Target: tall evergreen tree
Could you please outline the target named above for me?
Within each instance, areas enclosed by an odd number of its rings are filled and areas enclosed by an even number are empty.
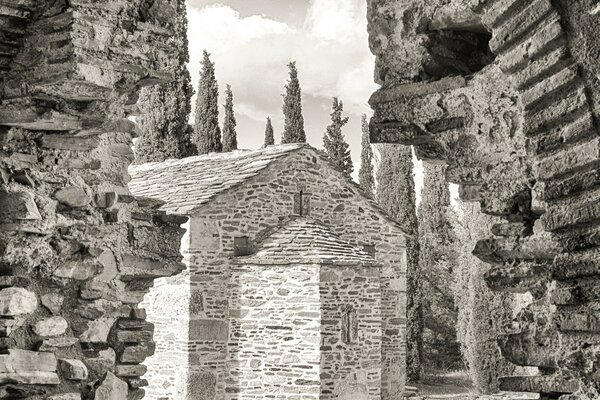
[[[196,145],[199,154],[206,154],[210,152],[222,152],[221,134],[218,117],[218,85],[215,75],[214,63],[210,59],[209,53],[205,50],[203,54],[201,78],[199,82],[198,93],[196,104],[195,129],[193,140]]]
[[[343,103],[334,96],[333,101],[331,117],[332,122],[327,128],[323,138],[324,147],[329,157],[333,164],[344,172],[349,176],[353,173],[353,167],[349,146],[345,141],[342,129],[347,123],[349,119],[348,117],[342,117],[343,109]]]
[[[463,356],[469,366],[469,375],[478,394],[491,394],[499,391],[499,377],[512,375],[516,367],[504,358],[497,343],[497,338],[511,327],[513,318],[512,314],[516,304],[516,297],[525,295],[497,292],[492,292],[487,286],[484,279],[485,274],[492,266],[482,261],[471,253],[478,239],[489,234],[493,224],[501,222],[500,218],[483,214],[478,203],[460,203],[459,205],[461,213],[460,218],[453,218],[457,235],[459,252],[455,276],[454,295],[458,310],[457,335]]]
[[[237,144],[236,121],[233,108],[233,95],[230,84],[226,86],[226,101],[224,106],[225,110],[225,117],[223,125],[223,151],[227,152],[232,151],[237,149]]]
[[[271,119],[270,117],[267,117],[267,121],[265,131],[265,136],[264,147],[272,145],[274,145],[274,133],[272,124]]]
[[[366,115],[364,113],[361,117],[362,134],[361,147],[361,165],[359,171],[359,182],[362,188],[372,197],[374,193],[375,185],[372,162],[373,156],[369,135],[369,127]]]
[[[419,264],[419,243],[417,238],[418,224],[416,213],[416,203],[412,156],[412,152],[410,147],[399,145],[383,145],[379,146],[380,154],[380,162],[377,174],[377,200],[381,206],[388,214],[402,225],[410,236],[407,239],[407,324],[406,329],[407,361],[407,379],[413,383],[419,380],[421,369],[422,337],[423,326],[422,305],[420,280],[421,276]]]
[[[288,64],[289,72],[289,80],[286,85],[286,93],[284,96],[283,112],[284,116],[284,131],[282,137],[282,143],[306,143],[306,136],[304,128],[304,119],[302,114],[301,95],[301,90],[298,77],[298,73],[295,62],[291,62]]]
[[[191,133],[188,128],[188,120],[191,109],[191,98],[194,92],[186,65],[189,60],[187,34],[187,17],[185,0],[177,0],[177,18],[175,24],[175,34],[172,39],[176,40],[177,52],[176,57],[170,58],[165,68],[172,73],[176,80],[165,84],[143,87],[140,93],[139,104],[140,114],[139,123],[141,134],[136,143],[135,153],[136,157],[135,163],[156,162],[171,158],[180,158],[195,154],[195,149],[191,141]]]
[[[447,284],[453,280],[453,274],[456,264],[455,236],[451,221],[451,211],[449,186],[445,176],[445,166],[432,164],[424,163],[424,185],[418,212],[420,251],[420,265],[422,277],[424,328],[424,343],[423,354],[424,366],[432,370],[454,370],[464,367],[456,334],[457,311],[451,286]]]

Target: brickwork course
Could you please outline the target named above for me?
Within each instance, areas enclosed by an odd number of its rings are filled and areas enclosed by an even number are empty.
[[[395,399],[402,394],[405,376],[405,233],[364,192],[341,171],[332,166],[323,154],[304,144],[269,146],[259,150],[211,154],[132,167],[130,188],[137,195],[165,200],[162,211],[189,214],[189,242],[184,244],[189,277],[182,283],[180,277],[166,278],[167,283],[152,289],[147,310],[150,319],[161,319],[165,312],[172,316],[166,324],[156,325],[155,334],[159,346],[153,358],[147,360],[151,398],[191,398],[262,399],[267,394],[283,399],[308,398],[332,398]],[[188,304],[189,312],[181,312],[180,305]],[[179,366],[186,361],[189,367],[185,370]]]

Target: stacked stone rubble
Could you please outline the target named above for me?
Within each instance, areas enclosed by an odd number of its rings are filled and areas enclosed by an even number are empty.
[[[600,274],[599,228],[600,224],[599,188],[600,154],[596,111],[598,107],[598,15],[590,1],[526,1],[515,0],[455,1],[440,8],[435,5],[418,7],[415,2],[399,5],[392,1],[370,1],[371,46],[378,59],[377,78],[384,86],[370,99],[376,113],[372,121],[372,141],[377,142],[412,144],[425,160],[448,162],[448,180],[460,184],[462,199],[480,202],[485,213],[502,216],[507,221],[492,228],[493,238],[482,238],[474,250],[479,257],[495,265],[486,278],[491,289],[532,293],[535,301],[517,316],[513,332],[498,339],[504,355],[516,365],[539,367],[539,376],[503,378],[502,387],[509,390],[539,392],[552,398],[581,390],[593,393],[599,372],[600,339],[598,325],[598,278]],[[488,46],[497,58],[482,70],[434,75],[427,67],[439,52],[453,50],[451,45],[431,47],[431,31],[442,30],[453,37],[457,27],[468,30],[486,28],[491,34]],[[423,81],[410,83],[397,58],[401,54],[411,62],[408,75]],[[435,19],[436,12],[450,9],[445,19]],[[453,65],[464,60],[453,53]]]
[[[80,399],[142,399],[146,382],[138,378],[146,372],[142,362],[153,350],[153,326],[145,321],[145,312],[137,307],[155,278],[174,275],[182,269],[179,246],[182,218],[159,212],[160,202],[134,198],[127,189],[127,168],[133,157],[131,140],[137,126],[126,118],[134,111],[140,86],[170,79],[160,71],[163,60],[171,55],[170,38],[174,6],[167,1],[17,0],[0,4],[0,140],[2,144],[0,159],[0,346],[0,398],[16,398],[65,400]]]

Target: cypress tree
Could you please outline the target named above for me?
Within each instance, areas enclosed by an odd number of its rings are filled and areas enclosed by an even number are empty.
[[[274,145],[274,133],[272,124],[271,119],[270,117],[267,117],[267,120],[265,132],[265,136],[264,147],[271,145]]]
[[[412,152],[410,147],[399,145],[380,145],[380,162],[377,174],[377,200],[381,206],[390,216],[398,221],[412,237],[407,237],[407,322],[406,331],[407,377],[409,382],[416,382],[420,379],[421,365],[422,341],[423,323],[419,260],[418,223],[416,213],[416,203],[413,171]]]
[[[342,117],[343,109],[343,103],[334,96],[333,101],[331,117],[332,122],[327,128],[323,138],[324,147],[329,157],[333,164],[344,172],[349,176],[353,173],[353,167],[349,146],[345,141],[342,129],[347,123],[349,119],[348,117]]]
[[[288,64],[289,72],[289,80],[286,85],[286,93],[284,96],[283,112],[284,116],[284,131],[282,137],[282,143],[306,143],[306,137],[304,127],[304,121],[302,113],[301,96],[301,90],[298,77],[298,73],[295,62],[291,62]]]
[[[367,117],[364,113],[361,117],[362,134],[361,147],[361,164],[359,172],[359,182],[362,188],[372,197],[374,193],[375,185],[372,162],[373,156],[369,135],[369,126],[367,121]]]
[[[457,312],[451,287],[448,283],[453,280],[453,273],[456,263],[455,235],[453,230],[450,216],[451,211],[449,187],[445,177],[445,166],[424,163],[424,186],[418,211],[420,251],[420,265],[422,277],[424,328],[424,338],[423,359],[426,363],[427,368],[433,370],[453,370],[460,369],[464,366],[456,333]]]
[[[165,69],[171,72],[177,79],[173,82],[141,88],[139,103],[140,114],[139,123],[141,134],[136,143],[135,153],[136,157],[135,163],[158,162],[170,158],[180,158],[193,155],[195,151],[188,128],[188,118],[191,111],[191,98],[194,92],[186,65],[189,60],[187,34],[187,18],[185,0],[177,0],[178,11],[175,26],[175,33],[173,37],[176,41],[177,51],[176,57],[169,59]]]
[[[225,110],[225,117],[223,127],[223,151],[226,152],[232,151],[237,149],[236,121],[233,108],[233,94],[231,90],[231,86],[227,84],[226,91],[226,101],[224,106]]]
[[[509,328],[513,319],[512,313],[515,307],[515,295],[509,293],[493,292],[487,287],[483,276],[492,267],[473,255],[472,251],[478,239],[489,234],[493,224],[501,222],[500,218],[483,214],[478,203],[460,203],[461,217],[454,219],[457,235],[458,249],[457,270],[455,276],[454,295],[458,310],[457,337],[461,345],[461,352],[469,367],[469,375],[478,394],[491,394],[499,391],[499,377],[512,375],[516,367],[504,358],[497,343],[497,338]]]
[[[218,118],[218,85],[215,75],[214,63],[210,59],[209,53],[205,50],[203,54],[201,78],[199,82],[198,95],[196,103],[195,130],[193,140],[196,145],[199,154],[206,154],[212,152],[222,152],[221,133]]]

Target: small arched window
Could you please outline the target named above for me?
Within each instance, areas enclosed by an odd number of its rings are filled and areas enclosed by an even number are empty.
[[[342,330],[341,334],[343,342],[348,344],[352,343],[356,343],[358,338],[358,323],[356,311],[352,305],[347,304],[342,307],[342,316],[341,320]]]

